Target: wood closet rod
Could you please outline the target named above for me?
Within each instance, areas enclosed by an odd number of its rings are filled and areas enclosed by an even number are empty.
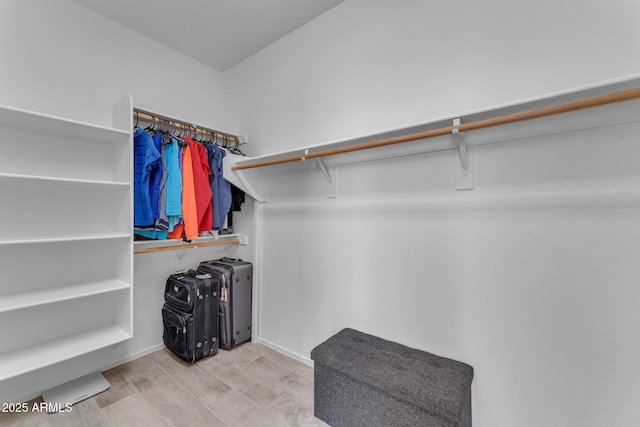
[[[390,138],[343,147],[314,152],[302,155],[297,155],[242,165],[231,166],[231,170],[241,170],[285,163],[351,152],[423,139],[452,134],[455,128],[462,132],[480,129],[507,124],[539,118],[598,106],[640,98],[640,88],[632,89],[595,97],[531,110],[462,124],[455,126],[451,126]]]
[[[207,135],[213,136],[222,140],[227,139],[234,143],[239,143],[240,141],[239,137],[234,135],[229,134],[211,129],[190,124],[167,117],[158,114],[136,109],[133,112],[134,118],[148,122],[148,123],[155,124],[159,126],[166,124],[171,127]]]
[[[227,245],[232,244],[239,244],[241,240],[237,239],[227,240],[215,242],[196,243],[192,244],[182,245],[177,245],[157,247],[134,250],[134,254],[157,252],[175,250],[195,248],[211,246]]]

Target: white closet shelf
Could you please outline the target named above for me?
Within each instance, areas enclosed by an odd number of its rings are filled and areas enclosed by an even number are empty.
[[[0,296],[0,313],[48,304],[56,303],[68,300],[83,298],[96,295],[108,293],[130,288],[130,284],[120,280],[111,279],[77,285],[73,285],[47,289],[42,289],[34,291],[11,294]]]
[[[55,364],[100,349],[126,341],[133,336],[118,326],[112,325],[73,334],[47,342],[41,342],[27,347],[23,347],[17,350],[0,353],[0,381]]]
[[[619,79],[463,113],[374,133],[251,157],[228,155],[223,159],[225,178],[260,202],[268,201],[269,187],[277,183],[275,176],[287,173],[320,169],[328,182],[333,186],[333,193],[335,198],[336,167],[352,164],[450,150],[458,150],[462,168],[468,169],[469,157],[466,148],[506,141],[515,141],[530,137],[567,132],[592,127],[607,126],[635,121],[640,103],[640,74]],[[630,107],[622,110],[613,104],[623,101]]]
[[[107,127],[30,111],[4,106],[0,106],[0,128],[10,129],[31,134],[38,134],[53,138],[60,138],[71,139],[77,142],[90,144],[101,143],[112,143],[119,140],[123,143],[128,143],[130,135],[129,131]]]
[[[131,234],[125,233],[107,233],[109,234],[81,235],[51,236],[26,239],[14,239],[0,240],[0,246],[29,244],[52,243],[83,241],[105,240],[116,239],[122,239],[129,238]]]
[[[130,187],[130,182],[108,181],[78,179],[58,177],[44,176],[0,173],[0,184],[4,181],[15,184],[24,183],[31,183],[41,185],[45,184],[56,185],[65,185],[69,188],[77,187],[78,188],[96,188],[94,189],[103,188],[125,188]]]

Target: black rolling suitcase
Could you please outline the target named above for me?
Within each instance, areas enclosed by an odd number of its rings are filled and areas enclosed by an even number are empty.
[[[252,264],[238,259],[224,257],[218,260],[205,261],[200,263],[198,271],[210,274],[220,278],[221,287],[220,294],[219,347],[228,350],[237,345],[251,339],[252,307]]]
[[[220,281],[218,277],[208,274],[191,270],[185,273],[171,275],[167,280],[165,290],[165,303],[162,309],[162,314],[164,327],[163,338],[164,344],[179,357],[187,362],[192,363],[203,358],[217,353],[219,346],[218,341],[219,297]]]

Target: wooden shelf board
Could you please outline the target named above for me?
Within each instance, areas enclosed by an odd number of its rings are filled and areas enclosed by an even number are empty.
[[[166,246],[183,245],[187,246],[187,245],[221,241],[238,239],[245,235],[235,233],[237,234],[229,234],[214,236],[203,236],[189,242],[179,239],[150,240],[142,240],[134,241],[134,246],[136,249],[160,247]]]

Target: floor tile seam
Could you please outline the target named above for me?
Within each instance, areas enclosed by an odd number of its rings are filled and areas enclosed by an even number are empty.
[[[264,410],[267,414],[271,416],[278,421],[284,426],[291,427],[296,427],[291,425],[280,417],[274,412],[268,409],[267,408],[257,404],[258,405],[251,410],[261,409]],[[271,405],[272,404],[268,405],[271,406]]]
[[[304,379],[302,377],[292,370],[278,362],[274,362],[267,357],[264,359],[268,362],[264,364],[264,368],[268,369],[278,374],[276,379],[266,378],[262,375],[258,373],[256,375],[270,382],[276,382],[282,380],[291,375],[295,375],[301,379]],[[272,363],[276,366],[269,366],[268,363]],[[247,365],[247,368],[252,369],[252,368]],[[259,358],[253,361],[256,362]]]
[[[142,395],[135,385],[125,376],[121,374],[120,375],[124,381],[133,391],[133,392],[120,397],[120,398],[110,403],[109,403],[103,407],[101,407],[99,402],[96,399],[96,405],[97,405],[99,409],[103,410],[107,408],[113,404],[118,402],[132,395],[138,393],[141,397]],[[119,374],[120,372],[120,368],[118,366],[117,370]],[[94,395],[94,399],[98,397],[100,395],[99,394],[95,396]]]
[[[139,398],[145,401],[146,403],[160,419],[163,419],[169,422],[173,427],[177,427],[175,423],[170,418],[163,414],[158,411],[155,407],[136,387],[132,385],[135,389],[135,392],[124,397],[118,401],[128,398],[137,394]],[[119,425],[113,421],[109,414],[105,413],[105,417],[111,426],[116,427]]]
[[[226,382],[223,378],[219,376],[214,372],[207,369],[200,368],[205,372],[204,373],[208,375],[210,375],[217,380],[221,382],[231,389],[239,392],[241,391],[237,388]],[[241,365],[242,368],[246,368],[246,365]]]
[[[225,425],[228,426],[226,422],[206,405],[205,402],[201,401],[194,393],[187,389],[178,381],[172,377],[170,377],[175,384],[184,392],[182,395],[191,396],[203,407],[212,415],[214,416]],[[150,403],[143,394],[143,398],[151,405]],[[174,425],[176,424],[170,419],[169,419]],[[157,411],[155,407],[153,409]]]
[[[125,375],[122,370],[125,366],[134,362],[139,361],[145,358],[152,363],[155,367],[160,369],[164,371],[164,370],[149,354],[133,360],[123,364],[115,368],[119,372],[123,379],[131,385],[137,390],[137,386],[136,388],[132,381],[145,375],[139,376],[132,379]],[[149,370],[149,366],[145,366],[145,370]]]
[[[264,408],[268,410],[280,400],[284,398],[286,396],[284,395],[290,394],[289,391],[285,391],[285,393],[284,393],[280,396],[273,402],[266,407]]]
[[[161,365],[156,363],[158,367],[174,380],[174,381],[178,382],[178,378],[162,366]],[[197,363],[195,363],[190,366],[198,370],[200,375],[205,375],[209,373],[208,371],[204,369],[197,365]],[[175,362],[179,364],[182,362]]]
[[[273,370],[278,374],[275,378],[271,378],[264,375],[260,373],[255,371],[251,372],[251,377],[260,379],[268,383],[275,384],[282,382],[283,380],[287,378],[288,374],[284,372],[277,370]],[[247,369],[252,370],[252,367]]]
[[[117,427],[116,425],[112,423],[106,412],[103,410],[95,399],[95,396],[90,399],[93,399],[95,404],[95,408],[97,408],[99,413],[101,414],[104,419],[109,423],[106,427]],[[82,415],[81,417],[80,415],[83,426],[85,425],[82,419]]]
[[[287,393],[287,390],[285,390],[279,395],[274,400],[274,401],[265,406],[256,401],[242,391],[243,390],[235,389],[237,391],[252,402],[258,407],[266,410],[267,407],[272,405],[273,403],[279,399],[285,394]]]
[[[259,356],[254,359],[243,364],[242,367],[244,368],[249,367],[247,366],[253,363],[261,357],[263,356]]]
[[[299,378],[308,382],[302,374],[302,373],[298,372],[298,367],[294,365],[293,367],[289,365],[286,361],[273,361],[266,358],[275,365],[273,369],[283,373],[288,376],[289,375],[294,375]],[[292,359],[292,363],[296,361]]]
[[[313,384],[313,380],[309,380],[303,376],[296,372],[292,371],[291,371],[287,373],[287,376],[292,376],[304,383],[312,386]]]
[[[240,391],[234,387],[226,382],[221,378],[216,375],[215,374],[215,373],[208,371],[205,370],[206,374],[209,375],[210,375],[216,379],[224,384],[232,390],[233,390]]]
[[[279,400],[287,393],[285,393],[273,402],[267,407],[263,408],[266,412],[274,417],[278,420],[283,424],[289,427],[295,427],[295,425],[290,424],[290,423],[283,419],[275,412],[270,409],[270,407],[276,403]]]
[[[276,414],[273,410],[272,406],[278,403],[278,401],[282,399],[287,395],[292,399],[298,403],[302,408],[307,408],[308,406],[306,403],[296,396],[296,394],[289,390],[281,396],[275,401],[273,402],[265,409],[271,413]],[[299,424],[290,424],[286,421],[278,417],[284,423],[292,427],[297,427]],[[314,409],[312,404],[311,409],[310,416],[315,417]]]
[[[299,397],[295,391],[287,388],[285,393],[281,396],[278,399],[278,400],[282,398],[285,394],[287,394],[294,400],[299,404],[304,407],[308,406],[306,401]],[[273,402],[270,406],[271,406],[277,402]],[[313,412],[313,405],[311,405],[311,408]]]
[[[166,374],[170,377],[172,381],[176,384],[185,392],[194,397],[196,401],[202,405],[205,409],[226,425],[227,425],[222,418],[219,417],[216,413],[211,410],[211,408],[202,401],[193,393],[189,390],[184,387],[180,382],[165,369],[154,361],[155,364]],[[209,373],[206,371],[201,368],[198,368],[205,373]],[[135,389],[139,392],[137,388]]]
[[[227,426],[232,427],[233,425],[228,423],[228,415],[220,416],[222,415],[217,415],[215,411],[211,408],[210,409],[209,405],[213,405],[217,402],[215,401],[211,403],[206,407],[213,413],[216,414],[217,417]]]

